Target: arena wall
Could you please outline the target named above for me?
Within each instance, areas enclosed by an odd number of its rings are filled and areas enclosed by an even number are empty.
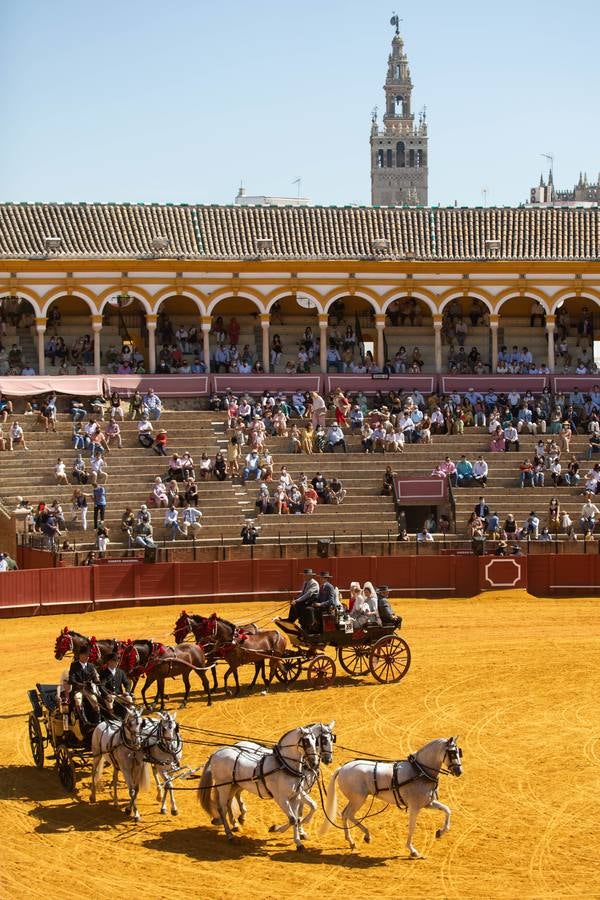
[[[0,578],[0,618],[132,606],[173,604],[186,606],[194,602],[211,603],[270,599],[281,603],[291,598],[303,582],[303,568],[315,566],[315,559],[262,559],[213,562],[177,562],[149,564],[142,561],[122,560],[89,567],[21,570],[2,574]],[[438,557],[407,556],[402,558],[367,556],[328,559],[326,564],[336,584],[345,591],[353,579],[389,585],[392,595],[398,597],[470,597],[487,590],[524,589],[536,596],[592,595],[600,589],[600,555],[580,555],[575,567],[572,558],[558,556],[502,558],[449,555]]]

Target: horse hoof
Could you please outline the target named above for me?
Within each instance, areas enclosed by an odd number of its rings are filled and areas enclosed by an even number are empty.
[[[305,850],[305,848],[303,844],[299,843],[296,846],[297,851],[300,852],[304,852]]]
[[[239,832],[239,827],[237,824],[233,826],[231,830],[236,833]]]
[[[221,824],[221,819],[217,817],[216,817],[212,819],[211,820],[211,824],[217,826]]]
[[[371,838],[370,834],[364,836],[364,841],[366,844],[370,844],[371,840]]]
[[[410,852],[410,858],[413,859],[420,859],[422,858],[421,854],[418,851],[414,850]]]
[[[356,848],[356,846],[354,842],[350,842],[349,847],[351,851],[355,850]]]
[[[179,812],[177,809],[173,809],[175,810],[171,810],[171,815],[174,816],[178,816]]]
[[[440,828],[436,830],[436,835],[435,833],[436,839],[440,839],[443,835],[444,834],[444,830]]]
[[[226,836],[228,841],[232,842],[234,839],[233,834],[229,834]]]
[[[160,812],[161,815],[166,815],[166,811],[165,809],[161,809]]]
[[[269,833],[273,833],[276,831],[276,827],[273,823],[268,829]]]
[[[179,710],[180,709],[186,708],[187,704],[186,702],[182,702],[179,706]]]
[[[299,834],[300,838],[303,840],[307,839],[307,834],[303,831],[302,830]]]

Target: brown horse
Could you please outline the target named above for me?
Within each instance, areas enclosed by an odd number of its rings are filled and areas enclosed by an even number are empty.
[[[237,670],[240,665],[256,664],[258,660],[269,663],[269,674],[264,683],[270,684],[286,649],[286,640],[277,630],[259,631],[255,634],[247,634],[230,622],[219,618],[214,612],[209,618],[197,616],[199,639],[206,648],[210,648],[212,653],[225,659],[229,666],[224,677],[224,686],[226,691],[229,674],[233,674],[236,686],[235,695],[239,695],[240,687]],[[257,670],[250,687],[254,687],[258,674]]]
[[[55,642],[54,657],[58,660],[62,660],[68,652],[72,652],[75,657],[84,646],[90,649],[90,662],[100,665],[104,664],[108,655],[114,652],[119,652],[122,642],[115,639],[103,639],[97,640],[94,636],[88,637],[82,635],[65,627],[58,636]]]
[[[156,680],[157,690],[155,704],[160,700],[160,709],[164,710],[164,686],[166,678],[176,678],[181,677],[184,683],[185,691],[184,698],[181,704],[181,708],[186,706],[190,691],[190,673],[196,670],[207,696],[207,705],[211,706],[211,691],[205,670],[213,667],[214,663],[207,662],[207,657],[200,644],[184,643],[173,647],[165,647],[165,655],[157,656],[150,660],[146,670],[146,680],[141,692],[144,705],[148,706],[146,699],[146,691]]]
[[[196,614],[191,614],[183,609],[174,626],[173,634],[177,643],[182,643],[189,634],[193,634],[195,641],[202,644],[209,659],[213,659],[214,655],[207,642],[201,637],[204,627],[202,623],[207,620]],[[256,683],[258,676],[262,674],[263,682],[267,684],[265,673],[264,659],[255,660],[255,675],[252,682],[251,687]],[[241,632],[254,635],[258,633],[258,628],[253,622],[235,627]],[[213,685],[213,690],[218,690],[217,666],[212,667]]]

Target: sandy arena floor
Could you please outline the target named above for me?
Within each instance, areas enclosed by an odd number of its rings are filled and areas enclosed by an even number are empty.
[[[465,755],[462,779],[441,778],[440,799],[453,809],[452,831],[439,842],[433,836],[442,814],[424,811],[418,822],[415,843],[427,859],[410,862],[405,849],[406,815],[392,808],[371,822],[372,842],[351,854],[338,830],[319,840],[314,829],[305,855],[297,854],[288,835],[268,835],[266,826],[283,818],[273,804],[248,798],[249,816],[243,835],[232,845],[205,818],[192,791],[178,793],[180,817],[160,816],[153,792],[142,796],[142,823],[135,827],[108,803],[108,791],[95,806],[89,804],[89,776],[84,772],[76,797],[66,796],[50,763],[40,772],[32,763],[27,734],[28,690],[36,681],[55,682],[64,666],[53,659],[54,639],[63,625],[95,636],[151,637],[167,641],[178,607],[101,612],[92,615],[3,621],[0,626],[1,797],[0,830],[3,840],[0,875],[0,892],[4,897],[99,898],[143,895],[154,898],[259,898],[328,896],[426,898],[481,898],[600,897],[600,871],[597,848],[600,759],[600,716],[597,691],[600,679],[600,607],[595,600],[542,601],[509,593],[472,600],[398,601],[395,605],[405,618],[403,633],[413,649],[413,667],[400,685],[377,685],[370,677],[355,682],[341,674],[334,687],[314,692],[302,680],[293,687],[226,700],[220,692],[210,710],[196,693],[190,707],[179,714],[182,723],[241,734],[276,738],[295,724],[336,719],[339,743],[399,759],[436,737],[457,734]],[[222,607],[223,616],[247,622],[270,609],[267,604]],[[208,754],[203,747],[188,745],[183,761],[199,766]],[[337,753],[336,765],[349,755]]]

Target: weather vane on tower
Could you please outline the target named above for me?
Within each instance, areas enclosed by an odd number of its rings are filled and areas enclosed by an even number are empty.
[[[390,20],[390,24],[395,27],[395,33],[399,35],[399,25],[402,20],[400,19],[398,15],[394,12],[392,17]]]

